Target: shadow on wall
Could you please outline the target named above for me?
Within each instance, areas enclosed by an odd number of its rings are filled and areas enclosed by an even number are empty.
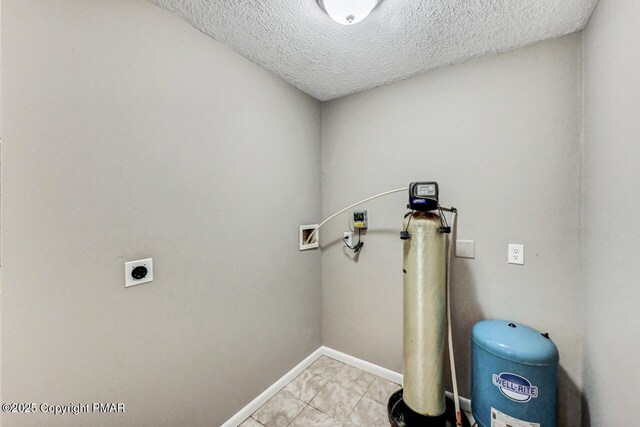
[[[366,250],[366,245],[365,238],[367,234],[372,235],[383,235],[392,236],[399,239],[400,227],[396,229],[363,229],[361,232],[361,239],[365,244],[358,253],[354,254],[353,251],[345,246],[342,238],[338,238],[331,240],[326,243],[321,243],[320,248],[322,250],[329,250],[336,246],[342,246],[344,257],[349,261],[358,262],[360,254]],[[356,244],[358,239],[357,232],[354,232],[353,243]]]
[[[589,404],[587,399],[585,395],[583,393],[581,401],[582,403],[581,409],[582,421],[582,426],[585,427],[590,427],[592,426],[591,421],[591,416],[589,408]]]
[[[452,258],[451,288],[453,337],[458,385],[461,396],[471,398],[471,330],[474,324],[484,319],[477,297],[474,276],[469,266],[470,260],[459,258]],[[445,372],[446,388],[452,391],[450,368],[448,362]],[[446,360],[448,361],[448,345],[446,349],[447,355]]]
[[[558,426],[585,427],[590,427],[590,423],[588,413],[588,409],[582,393],[578,387],[570,377],[564,368],[560,364],[558,374]],[[578,405],[569,406],[573,402],[582,402],[582,407]]]

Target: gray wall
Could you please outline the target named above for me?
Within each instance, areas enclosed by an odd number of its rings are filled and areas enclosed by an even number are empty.
[[[404,186],[415,180],[438,180],[443,204],[456,206],[460,211],[459,238],[476,240],[476,260],[456,259],[453,266],[454,327],[463,395],[469,396],[470,329],[477,320],[493,318],[513,319],[550,333],[561,353],[561,425],[580,425],[580,398],[582,334],[579,239],[580,235],[581,35],[575,34],[511,52],[449,67],[423,76],[323,104],[323,217],[370,194]],[[342,248],[341,237],[347,226],[346,214],[322,231],[323,317],[323,338],[326,345],[394,370],[402,371],[402,249],[399,234],[407,194],[398,194],[369,203],[370,226],[361,255],[353,261]],[[525,243],[525,266],[507,265],[507,243]]]
[[[9,415],[2,420],[5,426],[52,425],[211,426],[220,424],[321,345],[320,253],[297,251],[297,226],[320,217],[320,104],[166,12],[145,1],[2,0],[2,31],[4,119],[2,183],[4,257],[2,390],[4,402],[125,402],[124,415],[78,416]],[[153,256],[156,276],[153,283],[124,290],[123,261]]]
[[[637,424],[635,412],[636,396],[640,389],[640,379],[637,363],[640,346],[640,315],[637,307],[640,296],[640,264],[637,259],[640,248],[640,193],[637,186],[640,181],[640,50],[637,45],[640,38],[640,3],[633,0],[600,0],[585,33],[585,146],[584,150],[583,219],[585,308],[585,425],[598,426],[631,425]]]

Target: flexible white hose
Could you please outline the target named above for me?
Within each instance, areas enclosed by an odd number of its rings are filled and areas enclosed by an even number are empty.
[[[457,231],[457,211],[446,209],[452,212],[452,231],[449,236],[448,243],[447,268],[447,282],[446,286],[447,300],[447,306],[448,342],[450,363],[454,401],[456,416],[456,423],[458,426],[462,426],[462,420],[461,415],[455,362],[455,358],[453,348],[452,325],[451,318],[451,264],[453,245],[454,245]]]
[[[340,214],[352,208],[369,201],[390,194],[403,191],[408,191],[408,187],[404,187],[398,189],[392,190],[375,195],[362,200],[347,207],[335,213],[327,218],[318,225],[311,233],[307,239],[306,244],[310,243],[312,241],[313,237],[322,226],[335,217]]]

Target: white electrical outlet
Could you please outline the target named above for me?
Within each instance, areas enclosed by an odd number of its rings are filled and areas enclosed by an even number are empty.
[[[353,247],[353,233],[351,232],[343,232],[343,242],[347,243],[345,244],[352,247]]]
[[[153,262],[151,258],[147,259],[143,259],[134,261],[125,262],[125,287],[133,286],[153,281]]]
[[[524,244],[508,244],[508,263],[513,264],[524,265]]]

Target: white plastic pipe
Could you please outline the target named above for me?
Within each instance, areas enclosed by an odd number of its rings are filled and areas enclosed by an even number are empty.
[[[456,423],[458,426],[462,426],[462,422],[460,406],[460,402],[458,388],[454,353],[453,346],[452,326],[451,315],[451,264],[453,248],[457,237],[457,210],[451,209],[445,209],[448,211],[452,212],[452,229],[447,242],[447,278],[446,282],[447,304],[447,329],[449,353],[449,357],[454,401],[456,414]]]
[[[408,191],[408,187],[405,187],[397,189],[388,191],[369,197],[353,204],[335,213],[327,218],[323,221],[312,231],[307,239],[306,244],[310,243],[312,241],[313,237],[322,226],[335,217],[340,214],[359,205],[364,203],[390,194],[404,191]]]

